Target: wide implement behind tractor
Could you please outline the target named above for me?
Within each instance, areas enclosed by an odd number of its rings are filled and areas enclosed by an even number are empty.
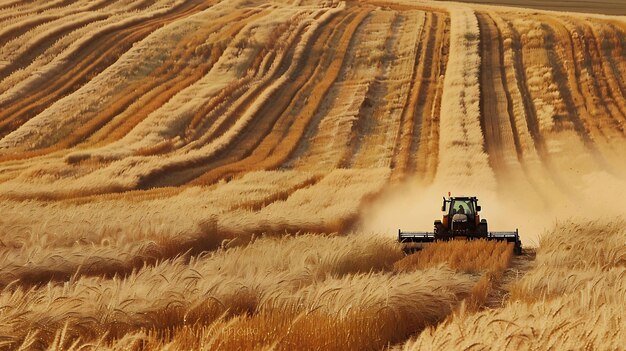
[[[438,241],[444,241],[457,238],[494,240],[503,241],[514,243],[514,253],[521,256],[522,250],[522,245],[519,236],[518,230],[507,232],[489,232],[487,221],[480,218],[480,214],[481,208],[476,197],[450,197],[443,199],[442,211],[444,212],[443,219],[434,221],[434,232],[404,232],[399,229],[398,240],[402,243],[426,243]]]

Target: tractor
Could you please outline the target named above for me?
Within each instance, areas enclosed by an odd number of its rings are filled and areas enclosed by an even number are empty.
[[[522,254],[522,245],[520,239],[518,230],[507,232],[489,232],[486,219],[481,219],[480,216],[481,207],[478,203],[477,197],[457,196],[453,197],[449,195],[443,198],[443,204],[441,209],[444,214],[442,220],[434,220],[434,232],[408,232],[398,231],[398,240],[402,243],[426,243],[438,241],[445,241],[460,238],[464,238],[468,240],[478,239],[506,241],[514,244],[514,252],[517,256]]]

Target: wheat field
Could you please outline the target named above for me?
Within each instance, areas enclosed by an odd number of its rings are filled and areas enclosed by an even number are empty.
[[[0,348],[19,350],[180,350],[319,349],[323,350],[440,349],[619,349],[626,344],[623,321],[626,210],[619,200],[626,198],[626,20],[621,3],[612,1],[556,2],[548,7],[529,0],[470,3],[398,0],[323,1],[197,0],[0,0]],[[441,195],[478,195],[491,230],[519,230],[526,250],[517,258],[508,244],[481,241],[436,243],[408,256],[395,240],[398,228],[429,231],[440,214]]]

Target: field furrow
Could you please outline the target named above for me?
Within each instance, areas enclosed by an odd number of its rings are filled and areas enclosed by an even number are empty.
[[[361,118],[350,142],[353,146],[352,157],[341,166],[348,167],[365,168],[374,166],[379,167],[391,167],[396,146],[397,137],[401,130],[402,116],[412,83],[408,77],[415,77],[414,70],[416,66],[418,43],[422,29],[425,24],[425,13],[416,11],[411,12],[397,14],[396,19],[389,28],[389,32],[386,36],[384,59],[375,83],[370,89],[372,93],[368,95],[363,113],[365,119]]]
[[[425,69],[418,93],[415,107],[411,112],[409,108],[407,117],[412,121],[412,131],[409,145],[407,149],[408,153],[408,164],[406,173],[410,175],[414,173],[416,178],[426,185],[433,181],[439,160],[438,156],[439,152],[440,131],[439,124],[441,116],[441,105],[444,83],[444,78],[448,63],[450,36],[450,17],[442,13],[434,13],[434,22],[431,26],[437,29],[429,33],[423,57],[419,61],[424,61]]]
[[[103,71],[136,42],[140,41],[152,32],[167,23],[201,10],[206,7],[197,5],[190,8],[182,6],[175,11],[160,18],[150,20],[143,22],[125,24],[119,28],[113,26],[93,35],[89,40],[85,41],[70,54],[64,66],[56,67],[46,78],[52,82],[26,99],[8,98],[2,100],[0,114],[0,136],[4,136],[21,126],[28,120],[52,105],[61,97],[68,95],[77,90],[95,76]],[[39,141],[38,146],[48,146],[49,139],[43,145]]]
[[[275,78],[282,74],[293,75],[293,78],[276,88],[271,86],[266,92],[272,95],[262,96],[263,100],[257,100],[259,94],[250,95],[250,100],[246,107],[242,108],[242,114],[251,114],[249,124],[241,125],[237,115],[233,116],[233,125],[226,131],[232,134],[232,139],[224,142],[228,143],[209,158],[205,158],[204,162],[216,159],[211,167],[203,166],[193,172],[190,176],[199,176],[198,171],[205,173],[193,180],[193,184],[210,184],[224,177],[232,176],[240,172],[268,169],[278,166],[281,160],[273,161],[269,157],[271,153],[273,157],[287,157],[290,146],[300,138],[290,138],[288,134],[298,127],[300,123],[307,124],[307,118],[305,113],[297,122],[293,120],[295,116],[293,112],[294,104],[293,94],[300,94],[312,85],[312,81],[320,82],[322,72],[327,74],[324,79],[332,80],[332,75],[328,75],[333,64],[342,63],[339,59],[330,53],[328,55],[300,57],[294,51],[292,59],[288,59],[283,62],[292,64],[283,70],[275,72]],[[340,31],[321,33],[321,38],[327,38],[341,45],[345,45],[346,40],[354,29],[364,18],[364,14],[351,14],[343,20],[336,18],[346,26],[347,33]],[[315,96],[323,96],[323,94],[314,90],[309,92],[312,99],[300,110],[306,112],[315,109]],[[278,153],[276,149],[285,139],[287,155]],[[318,89],[324,89],[323,85],[312,86]],[[266,80],[272,83],[272,78]],[[263,118],[253,118],[258,115]],[[314,49],[314,52],[322,52]]]
[[[0,350],[272,350],[605,349],[616,350],[626,343],[620,323],[623,319],[624,209],[619,205],[626,188],[626,20],[607,11],[622,11],[618,0],[557,1],[551,4],[519,0],[492,1],[529,8],[430,0],[228,0],[0,0]],[[398,243],[399,230],[431,233],[445,228],[454,240],[437,240],[433,243]],[[479,197],[462,210],[441,217],[441,195]],[[487,219],[487,232],[518,232],[524,250],[484,234]],[[538,8],[588,10],[607,14],[544,11]],[[475,234],[487,239],[461,240]]]
[[[522,171],[519,161],[517,133],[515,124],[511,124],[512,112],[512,99],[507,89],[506,76],[503,72],[504,67],[502,62],[503,52],[501,34],[495,22],[486,14],[477,14],[481,37],[481,127],[485,136],[485,148],[489,156],[489,163],[498,177],[506,176],[511,173],[517,173]]]

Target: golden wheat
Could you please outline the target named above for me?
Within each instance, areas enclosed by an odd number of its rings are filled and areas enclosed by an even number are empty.
[[[622,17],[443,2],[398,0],[323,1],[199,0],[0,1],[0,348],[19,349],[376,349],[387,348],[618,349],[623,345],[624,255],[623,209],[617,200],[626,197],[624,150],[626,135],[626,25]],[[479,195],[492,231],[519,228],[525,247],[540,244],[535,262],[532,249],[514,258],[509,244],[480,241],[437,243],[406,257],[391,237],[401,223],[429,230],[442,194]],[[559,223],[535,243],[539,231],[554,223]]]
[[[613,223],[601,221],[575,223],[570,222],[557,225],[550,231],[544,234],[538,253],[536,266],[512,287],[512,300],[501,309],[484,311],[475,314],[463,311],[435,329],[428,329],[416,339],[403,346],[403,350],[424,349],[438,349],[448,347],[459,349],[469,348],[486,349],[544,349],[548,348],[567,349],[587,348],[592,349],[621,349],[626,341],[626,335],[620,325],[625,315],[622,307],[626,294],[624,261],[626,253],[624,223],[621,219]]]

